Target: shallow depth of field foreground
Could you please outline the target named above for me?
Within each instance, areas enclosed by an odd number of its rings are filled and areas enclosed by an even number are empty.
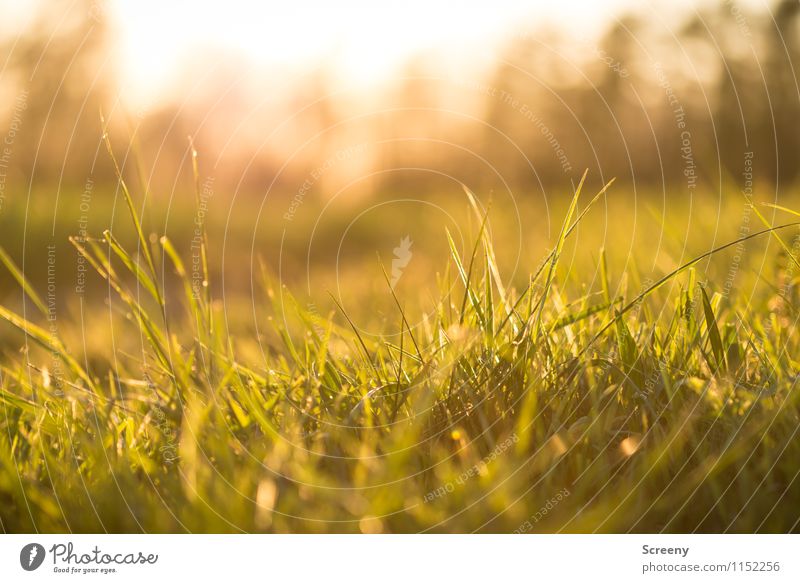
[[[800,499],[797,370],[797,253],[785,241],[798,238],[795,214],[782,210],[785,227],[762,226],[685,262],[655,280],[613,275],[604,251],[594,254],[593,284],[563,265],[564,247],[614,188],[582,194],[580,184],[567,210],[553,247],[543,257],[524,259],[532,275],[523,289],[506,287],[495,261],[488,219],[467,190],[463,202],[475,216],[475,239],[463,250],[446,234],[452,253],[442,257],[434,309],[418,322],[410,322],[385,273],[385,290],[397,303],[382,325],[397,332],[380,337],[363,335],[353,321],[371,318],[368,298],[354,314],[340,306],[324,315],[297,302],[290,291],[265,272],[256,292],[269,300],[258,337],[232,329],[208,285],[194,286],[186,262],[165,236],[158,242],[144,232],[132,213],[132,239],[120,242],[110,233],[71,242],[96,277],[106,279],[122,344],[132,340],[138,351],[124,352],[113,340],[91,354],[64,343],[48,329],[48,301],[4,254],[4,264],[29,297],[27,318],[0,307],[3,325],[24,333],[22,353],[3,357],[0,434],[2,525],[6,531],[216,532],[241,531],[309,532],[547,532],[710,531],[783,532],[797,530]],[[759,293],[745,297],[736,286],[722,294],[724,281],[698,281],[696,267],[717,259],[739,270],[738,281],[762,277]],[[774,264],[754,274],[746,249],[769,240]],[[747,206],[756,228],[763,212]],[[133,195],[123,190],[124,200],[134,209]]]

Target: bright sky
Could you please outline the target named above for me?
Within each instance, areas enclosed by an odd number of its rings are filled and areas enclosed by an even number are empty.
[[[233,54],[238,53],[256,63],[282,68],[318,64],[321,57],[330,60],[340,74],[359,80],[373,80],[388,76],[411,55],[422,50],[464,51],[466,47],[489,48],[501,41],[510,28],[529,21],[534,26],[546,23],[561,24],[568,22],[570,31],[590,35],[622,7],[635,5],[635,0],[569,0],[557,2],[550,0],[492,0],[455,2],[444,0],[406,0],[402,2],[377,0],[293,0],[258,2],[242,0],[214,1],[112,0],[114,14],[120,29],[123,60],[131,86],[157,88],[194,52],[217,48]]]
[[[508,37],[510,31],[530,24],[530,33],[538,27],[555,27],[559,32],[584,37],[597,36],[614,18],[632,8],[646,11],[653,6],[662,7],[662,14],[685,15],[699,5],[715,4],[721,0],[461,0],[279,0],[96,0],[112,17],[122,62],[122,83],[141,94],[137,97],[148,101],[163,90],[192,56],[217,50],[275,70],[294,71],[320,64],[322,58],[337,74],[353,80],[372,82],[390,77],[408,57],[422,51],[435,51],[470,64],[476,51],[488,52]],[[4,18],[0,22],[0,31],[22,33],[31,23],[27,17],[37,2],[0,1]],[[738,0],[737,4],[765,6],[770,0]],[[85,11],[85,7],[76,2],[75,9]]]

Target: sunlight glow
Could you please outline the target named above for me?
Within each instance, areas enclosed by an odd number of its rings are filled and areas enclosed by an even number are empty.
[[[555,26],[566,17],[573,32],[590,30],[609,17],[609,5],[586,0],[561,3],[516,0],[470,1],[454,5],[443,0],[408,0],[402,3],[387,2],[300,0],[296,2],[271,2],[261,3],[233,0],[223,3],[211,0],[170,2],[115,0],[113,6],[120,37],[124,76],[131,87],[155,91],[166,83],[179,67],[193,56],[209,50],[244,58],[259,66],[272,69],[326,66],[331,71],[350,80],[377,82],[388,77],[411,56],[420,53],[453,53],[466,60],[499,45],[512,29],[525,22],[535,26],[550,22]],[[631,3],[625,0],[613,0],[612,5],[622,6]]]

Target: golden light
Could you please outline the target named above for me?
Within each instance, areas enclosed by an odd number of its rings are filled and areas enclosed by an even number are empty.
[[[443,0],[410,0],[400,3],[347,0],[336,2],[313,0],[262,3],[233,0],[224,3],[212,0],[173,2],[114,0],[111,6],[117,26],[125,85],[144,98],[162,90],[185,62],[195,55],[210,51],[235,56],[274,73],[324,66],[329,74],[342,77],[351,82],[379,82],[390,76],[414,54],[436,55],[448,64],[474,62],[477,55],[484,54],[501,45],[523,23],[531,27],[546,25],[562,27],[568,21],[567,32],[583,35],[596,31],[613,13],[608,2],[602,4],[585,0],[562,3],[503,0],[459,3],[457,8]],[[627,0],[616,0],[610,4],[620,7],[633,4]]]

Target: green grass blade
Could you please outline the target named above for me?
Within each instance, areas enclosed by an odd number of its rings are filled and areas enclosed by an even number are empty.
[[[158,291],[155,283],[147,273],[140,267],[139,263],[128,254],[109,230],[105,230],[103,233],[104,238],[114,253],[123,263],[130,273],[134,275],[140,285],[145,288],[157,302],[161,303],[161,297]]]
[[[725,370],[725,352],[714,312],[704,287],[700,286],[703,306],[708,332],[708,334],[714,356],[717,369],[721,370]]]
[[[800,222],[793,222],[762,230],[737,239],[726,244],[717,247],[696,257],[673,270],[658,280],[643,291],[624,307],[618,311],[614,319],[602,327],[589,341],[581,351],[582,353],[589,349],[609,328],[615,324],[615,320],[632,309],[643,299],[679,274],[695,265],[704,259],[710,257],[719,252],[748,240],[786,228],[800,226]]]
[[[563,222],[560,234],[550,260],[549,267],[543,290],[542,295],[539,301],[534,328],[533,342],[537,342],[541,331],[542,317],[545,304],[551,288],[562,249],[570,227],[571,223],[584,182],[588,173],[586,169],[573,196],[567,213]]]
[[[144,234],[139,217],[135,208],[132,196],[125,181],[113,150],[108,132],[104,130],[103,135],[103,139],[113,164],[116,176],[120,185],[124,198],[139,241],[139,248],[144,256],[152,278],[157,282],[158,275],[150,249],[148,241]],[[105,120],[103,120],[103,126],[105,127]],[[160,304],[164,303],[159,301]]]
[[[483,326],[483,315],[479,300],[477,296],[474,292],[471,285],[471,274],[468,274],[464,267],[454,241],[448,229],[445,228],[447,238],[450,249],[451,255],[456,265],[458,273],[465,288],[465,294],[462,302],[461,311],[458,323],[463,324],[465,318],[466,302],[468,298],[479,320],[481,326]]]
[[[33,302],[42,315],[47,316],[48,310],[36,291],[27,280],[22,271],[14,262],[4,249],[0,246],[0,260],[10,272],[14,278],[22,288],[24,292]]]

